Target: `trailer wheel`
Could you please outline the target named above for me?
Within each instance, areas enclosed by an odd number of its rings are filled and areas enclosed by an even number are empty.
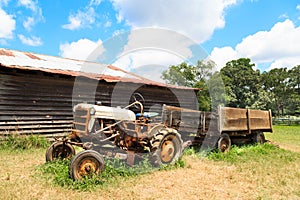
[[[254,132],[253,141],[253,142],[258,144],[262,144],[266,142],[265,137],[263,132],[256,132],[255,134]]]
[[[85,150],[75,155],[71,161],[69,168],[69,176],[74,180],[81,180],[83,177],[88,176],[86,177],[91,176],[98,175],[105,170],[105,166],[104,161],[101,155],[97,152],[93,150]]]
[[[68,159],[75,155],[75,151],[74,147],[70,144],[65,142],[60,141],[56,141],[51,146],[50,145],[46,151],[46,162],[51,162],[58,159]]]
[[[153,137],[151,141],[151,151],[152,155],[151,160],[153,165],[155,166],[159,166],[162,164],[171,164],[177,161],[182,155],[182,146],[183,142],[180,135],[175,129],[168,128],[164,128],[160,130],[153,136]]]
[[[230,150],[231,144],[231,140],[228,134],[222,134],[219,139],[218,142],[218,147],[219,151],[223,153],[224,152],[228,152]]]

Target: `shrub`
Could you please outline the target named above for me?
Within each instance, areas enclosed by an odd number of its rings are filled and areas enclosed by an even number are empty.
[[[20,150],[36,148],[45,148],[49,146],[49,142],[46,138],[38,136],[39,135],[10,135],[6,136],[3,136],[1,141],[0,144],[0,149],[9,149]]]

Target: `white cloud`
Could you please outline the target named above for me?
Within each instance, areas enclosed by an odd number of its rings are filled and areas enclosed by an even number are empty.
[[[116,14],[117,23],[120,23],[124,20],[122,15],[120,14]]]
[[[111,0],[118,13],[117,17],[119,22],[123,18],[131,27],[158,27],[167,28],[184,34],[198,42],[203,42],[210,38],[214,31],[219,28],[223,28],[225,24],[224,15],[224,10],[228,7],[236,4],[237,0],[213,0],[209,1],[205,0],[191,0],[185,3],[181,0],[166,1],[162,0],[138,0],[140,1],[132,0]]]
[[[285,12],[283,15],[282,13],[279,17],[279,19],[288,19],[289,17]]]
[[[122,30],[115,30],[112,35],[112,37],[114,37],[121,34],[125,33],[125,30],[121,29]]]
[[[124,54],[116,60],[113,64],[114,65],[127,70],[131,70],[143,67],[144,66],[157,66],[166,67],[166,68],[173,64],[177,64],[183,62],[184,60],[183,58],[175,54],[165,51],[161,49],[153,50],[155,49],[143,49],[145,50],[141,50],[134,52],[129,52],[128,54]]]
[[[11,39],[13,36],[13,31],[14,31],[16,26],[16,22],[13,15],[10,15],[5,12],[5,11],[0,8],[0,19],[1,23],[0,30],[0,38]]]
[[[0,8],[3,6],[7,6],[7,5],[10,0],[0,0]]]
[[[119,36],[120,45],[126,43],[121,49],[123,50],[114,56],[115,60],[113,65],[138,74],[149,79],[163,82],[160,77],[162,72],[167,69],[170,65],[176,65],[185,61],[190,62],[194,62],[196,57],[197,59],[203,59],[207,57],[207,53],[199,51],[200,46],[196,44],[189,38],[176,32],[164,29],[152,28],[144,28],[142,29],[134,29],[128,34],[124,34]],[[105,45],[107,53],[121,48],[116,47],[115,43],[109,44],[109,40]]]
[[[1,39],[0,37],[0,45],[2,45],[4,46],[8,45],[7,41],[5,39]]]
[[[23,6],[33,11],[34,12],[35,12],[40,8],[37,6],[37,2],[35,2],[31,0],[19,0],[19,5]]]
[[[104,25],[104,27],[108,28],[109,27],[112,25],[111,21],[107,21]]]
[[[297,8],[295,9],[300,10],[300,4],[295,7]]]
[[[229,61],[233,59],[233,54],[235,58],[245,57],[250,58],[255,64],[271,63],[270,68],[278,67],[292,67],[296,65],[300,64],[300,58],[299,60],[300,50],[299,36],[300,34],[300,26],[296,27],[293,22],[287,19],[283,22],[279,22],[274,25],[269,31],[261,31],[254,34],[248,36],[242,40],[242,42],[236,45],[235,49],[229,48],[231,47],[216,48],[212,51],[211,55],[213,60],[217,61],[218,66],[223,64],[225,60]]]
[[[33,36],[31,37],[25,37],[24,35],[20,34],[18,36],[22,43],[30,46],[40,46],[44,43],[42,43],[41,38]]]
[[[89,4],[89,6],[99,6],[101,4],[102,0],[91,0]]]
[[[279,22],[273,26],[270,31],[266,31],[258,32],[245,38],[242,42],[236,46],[236,50],[243,56],[250,57],[254,60],[260,62],[268,62],[273,61],[279,58],[294,56],[299,56],[300,52],[300,42],[299,44],[300,27],[295,27],[292,21],[288,20],[283,21],[285,22]]]
[[[82,24],[80,17],[79,17],[75,15],[70,15],[68,21],[69,19],[69,24],[66,24],[62,25],[62,28],[72,30],[79,29],[81,26],[81,22]]]
[[[141,76],[157,82],[165,82],[160,78],[163,71],[168,69],[169,65],[178,64],[184,62],[185,60],[177,55],[161,49],[145,49],[143,50],[139,50],[135,52],[129,52],[128,54],[124,54],[115,61],[112,65],[119,67],[128,71],[131,71]]]
[[[268,70],[270,70],[276,68],[281,68],[286,67],[290,69],[291,68],[295,66],[300,64],[300,57],[297,57],[293,56],[291,57],[287,57],[276,59],[270,66]]]
[[[171,31],[163,29],[147,28],[143,28],[145,29],[136,29],[132,31],[131,32],[128,38],[128,42],[126,46],[124,48],[124,52],[130,51],[133,49],[141,50],[139,49],[144,48],[149,48],[164,49],[167,51],[173,52],[177,54],[182,57],[187,58],[192,56],[192,51],[188,48],[195,43],[191,40],[185,36],[176,32]]]
[[[101,51],[102,47],[102,42],[103,41],[99,40],[95,42],[88,39],[81,39],[75,42],[61,44],[59,48],[60,50],[60,55],[63,57],[81,60],[87,60],[93,52],[96,49]],[[100,53],[102,52],[97,52]]]
[[[69,23],[67,24],[62,25],[62,28],[66,29],[73,30],[90,27],[90,25],[94,24],[96,19],[97,15],[94,8],[100,5],[102,1],[103,0],[90,0],[89,4],[85,7],[84,8],[79,10],[74,14],[70,14],[68,18]]]
[[[74,30],[86,27],[89,27],[89,25],[93,24],[95,21],[96,14],[93,8],[91,6],[89,9],[85,11],[81,11],[79,10],[76,14],[72,15],[72,13],[69,17],[69,23],[62,26],[65,29]]]
[[[27,21],[26,19],[23,23],[23,26],[25,29],[30,31],[35,24],[35,21],[33,17],[27,17]]]
[[[32,11],[32,16],[26,18],[23,22],[23,26],[27,31],[31,31],[33,27],[34,26],[39,22],[43,21],[44,19],[42,12],[42,8],[38,6],[38,1],[28,0],[19,0],[18,3],[19,6],[22,6]]]
[[[238,56],[236,51],[231,47],[225,47],[221,48],[215,47],[211,53],[210,59],[211,58],[216,64],[218,69],[220,69],[225,66],[227,62],[233,60],[238,59]]]

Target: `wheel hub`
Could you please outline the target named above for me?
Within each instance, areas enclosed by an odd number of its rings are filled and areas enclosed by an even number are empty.
[[[221,146],[221,148],[224,152],[226,150],[228,146],[227,145],[224,141]]]
[[[168,163],[166,162],[171,162],[175,154],[175,150],[174,143],[171,141],[166,141],[162,144],[161,151],[161,158],[163,162]]]
[[[97,171],[97,164],[94,162],[90,160],[88,160],[84,161],[81,165],[79,170],[79,174],[84,175],[86,175]]]

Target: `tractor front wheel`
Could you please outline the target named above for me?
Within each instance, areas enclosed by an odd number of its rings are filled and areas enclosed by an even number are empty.
[[[93,150],[85,150],[75,155],[71,161],[69,168],[69,176],[74,180],[80,180],[84,177],[95,176],[93,175],[98,175],[105,170],[105,166],[104,161],[101,155],[97,152]]]

